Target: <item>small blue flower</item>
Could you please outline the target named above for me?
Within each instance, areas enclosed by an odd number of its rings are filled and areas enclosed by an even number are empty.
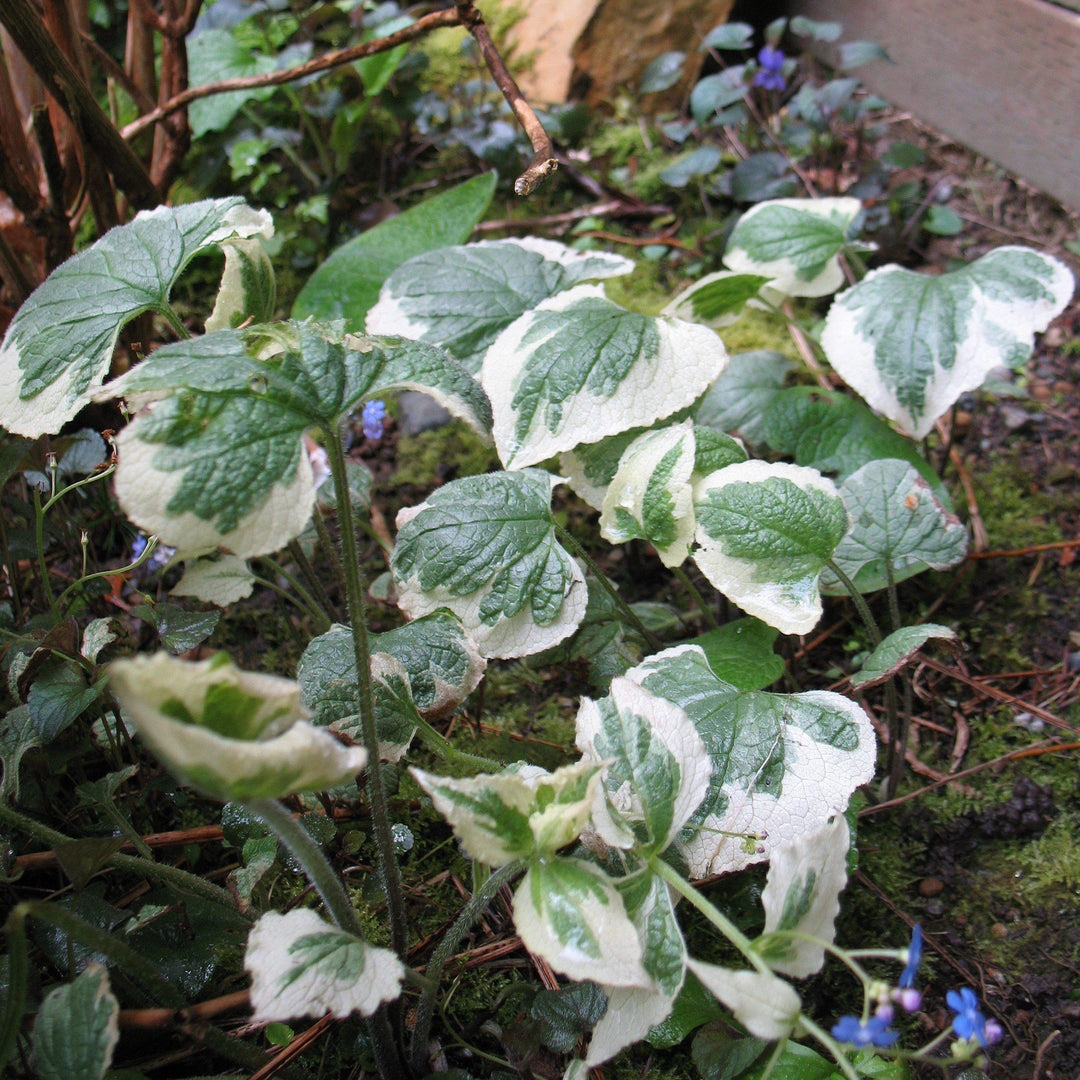
[[[382,400],[374,400],[366,403],[363,408],[361,417],[363,433],[368,439],[377,440],[383,435],[383,426],[386,415],[386,406]]]
[[[782,72],[786,57],[781,50],[767,44],[760,51],[758,55],[759,70],[754,77],[754,85],[769,90],[781,91],[785,89],[786,83]]]
[[[914,987],[914,979],[921,961],[923,946],[923,941],[921,925],[916,924],[913,929],[911,941],[907,951],[907,964],[898,981],[898,986],[902,989]]]
[[[979,1009],[979,1002],[977,996],[971,989],[965,987],[958,991],[949,991],[947,995],[947,1004],[956,1013],[952,1025],[954,1031],[961,1039],[976,1039],[984,1048],[1001,1037],[1001,1027],[994,1021],[988,1022]]]
[[[860,1046],[874,1045],[880,1047],[890,1047],[898,1038],[898,1033],[888,1029],[889,1019],[885,1016],[876,1015],[869,1018],[864,1025],[855,1016],[847,1015],[841,1017],[832,1029],[832,1036],[840,1042]]]

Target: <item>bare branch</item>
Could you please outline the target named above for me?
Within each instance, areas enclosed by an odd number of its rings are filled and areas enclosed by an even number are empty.
[[[479,47],[484,60],[493,78],[521,124],[532,145],[534,156],[529,166],[515,181],[514,189],[517,196],[526,197],[539,187],[559,166],[551,140],[507,68],[496,48],[481,14],[470,0],[460,0],[456,4],[458,19],[467,28]]]
[[[330,52],[299,65],[262,75],[235,78],[190,88],[172,97],[161,105],[124,127],[121,132],[124,139],[131,139],[150,126],[194,101],[225,92],[279,85],[334,68],[392,48],[415,39],[435,29],[460,24],[455,11],[447,9],[424,16],[411,25],[393,34],[347,48]]]

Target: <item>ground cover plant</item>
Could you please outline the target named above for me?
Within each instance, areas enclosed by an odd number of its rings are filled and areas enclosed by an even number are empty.
[[[677,293],[659,316],[621,307],[604,289],[635,269],[627,257],[535,237],[465,242],[491,201],[495,177],[481,174],[369,231],[313,275],[285,320],[276,318],[272,215],[232,196],[146,210],[58,266],[18,309],[0,347],[5,476],[25,486],[24,529],[3,538],[11,594],[1,823],[9,846],[6,989],[0,1056],[16,1072],[103,1076],[115,1064],[121,1020],[255,1072],[266,1065],[265,1041],[284,1048],[272,1067],[297,1069],[297,1018],[341,1019],[332,1072],[361,1068],[396,1077],[450,1069],[581,1074],[640,1041],[667,1048],[694,1034],[693,1059],[702,1076],[905,1076],[910,1068],[984,1065],[1004,1032],[972,985],[953,985],[932,1032],[903,1021],[921,1010],[921,928],[904,945],[838,945],[834,927],[857,855],[856,791],[874,782],[879,738],[862,702],[823,686],[774,688],[786,669],[775,642],[820,630],[825,597],[846,597],[862,618],[865,648],[849,686],[882,695],[882,797],[900,791],[915,693],[908,668],[957,636],[950,626],[901,618],[900,583],[963,562],[969,539],[923,440],[993,370],[1024,365],[1036,337],[1073,297],[1073,277],[1058,259],[1012,244],[937,276],[886,263],[870,271],[865,207],[854,197],[760,199],[729,230],[721,268]],[[372,476],[347,450],[357,426],[370,446],[382,439],[392,393],[422,389],[491,448],[493,467],[445,482],[398,512],[393,533],[371,513]],[[552,754],[477,743],[465,722],[488,682],[521,669],[554,677],[579,669],[591,688],[571,702],[572,732]],[[454,1021],[455,953],[501,902],[549,989],[512,981],[491,1013],[520,1019],[462,1033]],[[277,590],[296,610],[293,670],[193,652],[254,589]],[[220,887],[187,858],[162,860],[146,835],[163,814],[213,830],[241,854]],[[729,353],[723,332],[747,319],[796,329],[819,383],[784,386],[790,360],[762,348]],[[221,290],[199,319],[181,319],[170,297],[188,262],[214,247],[225,252]],[[666,602],[630,602],[608,572],[614,551],[644,548],[670,586]],[[469,881],[449,918],[420,932],[416,901],[439,861]],[[148,311],[174,336],[122,375],[110,371],[119,333]],[[71,887],[45,899],[14,855],[27,840],[66,874]],[[805,990],[829,957],[851,980],[843,1010]],[[171,592],[211,608],[149,595],[148,569],[164,550],[184,575]],[[256,1039],[223,1032],[215,1017],[247,1005]],[[357,535],[368,528],[386,553],[386,574],[371,575]],[[119,566],[102,559],[138,531],[137,550]],[[794,303],[820,302],[821,327],[802,325]],[[416,827],[415,812],[444,817],[453,835]],[[124,580],[142,583],[140,604],[127,604]],[[58,556],[69,568],[63,590],[53,586]],[[69,831],[53,803],[86,826]],[[359,820],[337,847],[336,824]],[[111,423],[72,429],[94,414]]]

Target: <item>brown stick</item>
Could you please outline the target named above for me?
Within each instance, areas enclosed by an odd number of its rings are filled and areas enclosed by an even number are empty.
[[[340,66],[392,48],[415,39],[437,28],[458,25],[457,13],[451,10],[444,10],[425,15],[410,26],[390,35],[343,49],[332,51],[299,65],[262,75],[233,78],[190,88],[171,97],[156,108],[124,127],[121,132],[124,139],[130,139],[167,116],[196,100],[224,92],[280,85]]]
[[[527,197],[541,185],[558,167],[552,142],[505,65],[493,42],[482,16],[471,0],[458,0],[456,7],[458,19],[469,31],[478,45],[490,73],[512,109],[529,139],[534,151],[532,162],[515,182],[514,189],[518,196]]]
[[[41,17],[29,0],[5,0],[0,7],[0,19],[23,56],[42,80],[47,90],[72,121],[81,138],[108,166],[120,187],[139,205],[154,205],[158,200],[158,195],[146,169],[104,113],[77,70],[45,30]]]
[[[1080,546],[1080,538],[1046,543],[1013,550],[1004,550],[968,553],[967,560],[1011,557],[1015,557],[1052,550],[1072,548]]]
[[[243,990],[180,1009],[158,1008],[134,1009],[119,1010],[118,1020],[120,1027],[150,1029],[170,1026],[174,1024],[208,1020],[224,1013],[247,1007],[250,1002],[250,990]]]

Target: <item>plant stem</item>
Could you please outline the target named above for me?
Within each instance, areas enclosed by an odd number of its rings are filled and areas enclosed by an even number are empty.
[[[362,930],[354,908],[340,879],[317,843],[281,803],[273,799],[259,799],[245,802],[245,807],[264,821],[301,865],[306,875],[319,894],[335,924],[343,930],[362,937]]]
[[[465,765],[470,765],[486,771],[494,770],[498,771],[505,767],[504,762],[463,751],[457,748],[427,722],[423,720],[417,728],[417,734],[424,743],[444,760]]]
[[[708,919],[756,970],[764,974],[771,974],[769,967],[753,947],[752,942],[724,915],[693,886],[666,863],[655,855],[648,858],[648,865],[651,871],[660,877]]]
[[[880,630],[865,600],[852,581],[839,567],[833,560],[829,559],[825,564],[830,570],[841,582],[848,592],[870,636],[875,647],[881,643],[882,637]]]
[[[177,335],[179,339],[183,340],[190,339],[191,335],[171,305],[165,304],[155,310],[162,316]]]
[[[331,618],[327,612],[317,601],[299,582],[293,574],[284,568],[274,559],[264,556],[258,560],[272,568],[273,573],[280,574],[285,579],[295,595],[277,585],[272,579],[260,578],[255,579],[261,584],[294,603],[298,607],[307,612],[315,621],[319,633],[324,633],[331,626]]]
[[[903,697],[903,708],[894,727],[890,728],[890,743],[888,761],[888,773],[887,798],[894,797],[901,781],[909,737],[912,709],[912,688],[910,679],[906,672],[902,677]],[[891,561],[887,560],[885,565],[887,580],[890,615],[894,632],[901,628],[901,620],[895,578]],[[887,682],[886,693],[893,687],[893,697],[895,701],[895,676]]]
[[[37,559],[45,598],[56,622],[60,622],[61,616],[48,576],[48,568],[45,557],[44,536],[44,510],[42,506],[39,488],[35,486],[33,490],[33,501],[35,517],[35,543]]]
[[[428,1043],[435,1004],[435,999],[446,963],[458,948],[462,940],[504,884],[508,883],[521,869],[521,864],[516,862],[500,867],[487,878],[465,905],[432,954],[425,975],[429,985],[423,992],[415,1010],[415,1020],[410,1048],[410,1062],[414,1072],[419,1076],[428,1072]]]
[[[5,923],[4,932],[7,943],[8,967],[7,976],[8,984],[0,1020],[0,1075],[6,1075],[5,1069],[9,1058],[16,1044],[25,1008],[28,973],[28,946],[25,930],[25,913],[20,910],[21,905],[12,910]]]
[[[827,1032],[808,1018],[803,1015],[800,1018],[800,1024],[824,1046],[828,1049],[848,1080],[859,1080],[858,1075],[841,1048],[840,1044]]]
[[[706,601],[701,592],[681,566],[673,567],[673,574],[684,586],[694,599],[702,613],[710,629],[719,629],[719,623],[710,606]]]
[[[570,532],[556,523],[555,531],[558,538],[571,552],[576,557],[582,560],[601,586],[623,614],[624,619],[633,627],[651,649],[659,650],[663,645],[651,631],[647,629],[632,608],[620,595],[608,578],[584,548]]]
[[[407,949],[404,907],[400,875],[395,853],[388,807],[382,778],[370,667],[370,651],[368,635],[365,590],[356,537],[344,450],[338,432],[333,432],[327,440],[327,450],[335,491],[342,554],[341,559],[345,580],[358,683],[358,694],[364,744],[369,756],[366,777],[366,787],[373,820],[380,870],[387,895],[391,937],[394,950],[404,962]]]
[[[335,613],[335,608],[317,572],[311,563],[298,540],[291,540],[288,546],[289,552],[308,584],[311,591],[314,595],[318,606],[333,620]],[[320,520],[317,512],[312,515],[315,520]]]
[[[145,858],[116,853],[106,861],[106,865],[141,876],[155,879],[179,891],[222,905],[239,914],[234,898],[225,890],[196,875],[164,863],[151,861]],[[51,848],[73,842],[72,838],[50,828],[0,802],[0,822],[4,822],[37,839]]]

